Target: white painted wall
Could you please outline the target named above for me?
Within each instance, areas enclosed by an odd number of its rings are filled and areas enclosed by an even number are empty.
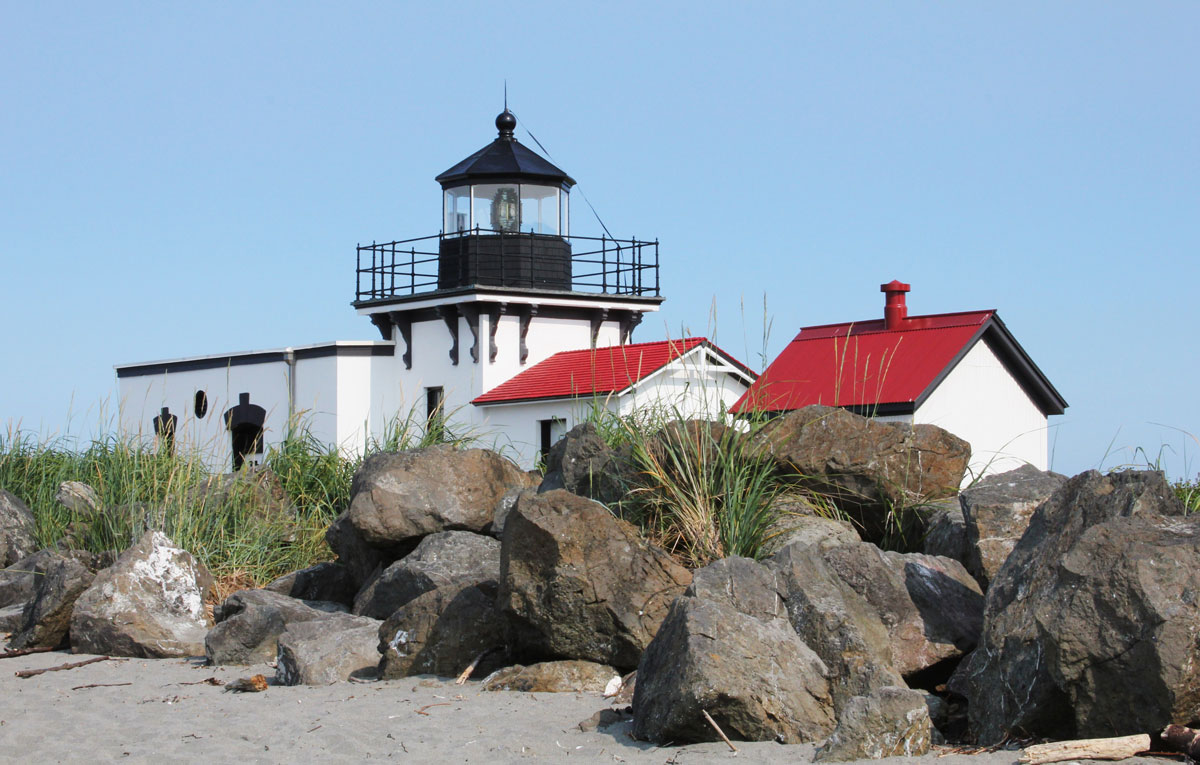
[[[968,441],[972,447],[972,456],[967,479],[1009,471],[1027,463],[1045,471],[1048,465],[1048,427],[1047,418],[1008,372],[985,341],[978,341],[913,415],[913,422],[937,425]]]

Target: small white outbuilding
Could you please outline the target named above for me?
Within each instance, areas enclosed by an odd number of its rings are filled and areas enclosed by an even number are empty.
[[[1029,464],[1043,470],[1048,468],[1048,417],[1062,414],[1067,403],[1007,329],[995,310],[908,316],[906,298],[910,285],[895,281],[880,286],[886,297],[883,319],[804,327],[734,406],[733,412],[776,414],[815,404],[840,407],[882,420],[936,425],[968,441],[973,449],[967,480]]]

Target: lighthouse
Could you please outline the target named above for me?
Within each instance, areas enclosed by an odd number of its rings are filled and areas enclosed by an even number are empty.
[[[430,234],[357,246],[354,309],[373,324],[379,340],[347,341],[117,366],[123,430],[149,433],[154,416],[174,413],[173,443],[208,444],[212,464],[236,467],[258,460],[299,421],[316,437],[349,453],[362,453],[399,422],[465,435],[504,451],[525,467],[532,467],[563,431],[600,409],[622,415],[653,405],[687,416],[716,414],[734,403],[754,380],[754,373],[702,337],[632,343],[633,330],[661,306],[658,241],[577,235],[572,231],[570,195],[576,183],[566,172],[516,139],[517,117],[506,108],[495,120],[496,138],[438,175],[441,215]]]

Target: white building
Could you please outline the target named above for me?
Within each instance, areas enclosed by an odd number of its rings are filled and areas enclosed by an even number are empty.
[[[340,342],[116,366],[123,432],[156,434],[200,449],[214,468],[258,461],[266,448],[284,439],[290,421],[300,420],[319,439],[353,454],[397,420],[444,418],[451,430],[469,431],[503,449],[528,468],[555,438],[598,406],[624,414],[634,407],[666,407],[685,415],[716,415],[741,398],[755,374],[703,338],[631,345],[633,329],[661,304],[657,242],[570,236],[568,196],[574,180],[513,138],[517,119],[506,109],[496,120],[498,138],[436,178],[443,189],[443,229],[435,236],[358,247],[356,310],[374,324],[382,340]]]
[[[1044,470],[1048,467],[1048,416],[1062,414],[1067,403],[1010,333],[994,310],[915,316],[908,316],[905,295],[911,287],[896,280],[880,287],[887,294],[883,319],[804,327],[733,408],[736,413],[779,413],[815,404],[840,407],[882,420],[936,425],[970,442],[972,457],[967,478],[1008,471],[1027,463]]]

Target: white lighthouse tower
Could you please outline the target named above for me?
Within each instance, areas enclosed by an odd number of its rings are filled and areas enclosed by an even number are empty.
[[[515,138],[516,118],[507,108],[496,118],[497,138],[438,176],[442,196],[442,226],[437,235],[358,246],[355,308],[378,328],[382,341],[350,341],[118,366],[122,426],[130,432],[149,432],[149,418],[175,415],[175,441],[209,446],[212,463],[237,466],[254,461],[298,419],[318,438],[353,453],[382,436],[391,421],[416,418],[473,434],[502,449],[528,468],[562,432],[597,406],[619,413],[654,403],[684,414],[713,414],[738,400],[755,374],[701,337],[631,345],[633,329],[661,304],[658,242],[571,235],[569,194],[576,181]]]

